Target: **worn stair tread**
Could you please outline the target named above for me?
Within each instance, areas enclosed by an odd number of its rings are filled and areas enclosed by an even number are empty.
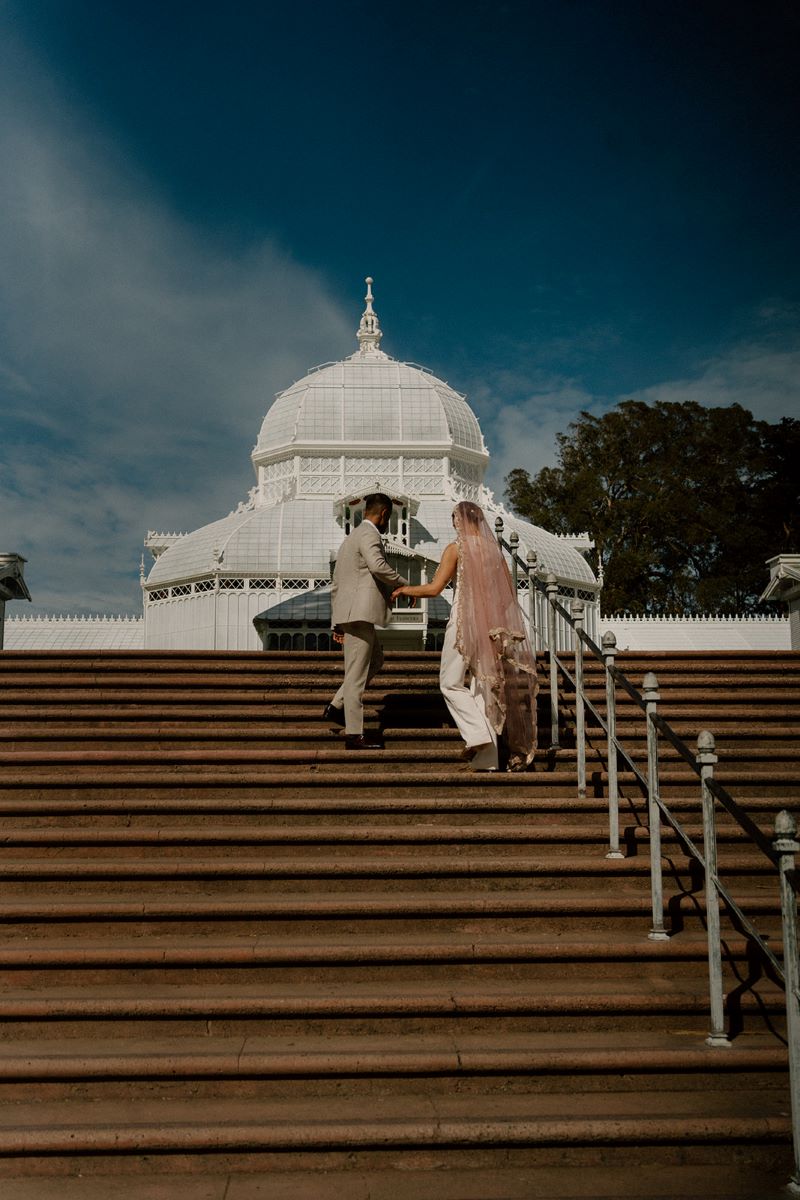
[[[450,931],[435,936],[414,934],[370,935],[360,931],[358,938],[319,935],[315,937],[241,935],[221,941],[204,931],[187,930],[180,936],[138,936],[134,943],[121,942],[119,937],[89,935],[54,941],[40,940],[0,941],[0,967],[79,965],[178,966],[201,964],[238,965],[310,963],[457,962],[508,960],[513,961],[595,961],[608,959],[622,961],[705,961],[707,954],[706,934],[685,932],[665,940],[651,940],[642,932],[615,929],[612,935],[602,931],[537,932],[536,937],[510,934],[471,935]],[[724,937],[725,959],[747,957],[748,943],[744,938]],[[774,952],[781,953],[781,942],[770,940]]]
[[[22,736],[21,729],[25,729],[24,737],[34,737],[38,739],[74,737],[80,741],[102,737],[113,739],[152,737],[177,738],[196,737],[204,740],[219,737],[244,737],[255,740],[262,736],[274,737],[280,733],[318,739],[330,732],[330,722],[324,719],[321,712],[314,711],[315,720],[301,720],[294,713],[284,718],[283,726],[276,720],[254,719],[251,709],[248,719],[235,722],[225,713],[226,720],[206,721],[141,719],[134,721],[128,716],[114,723],[65,720],[61,714],[57,719],[39,724],[36,729],[28,733],[28,721],[4,722],[0,727],[0,738],[5,739]],[[384,731],[398,737],[435,737],[450,738],[459,737],[455,726],[442,725],[384,726]],[[793,736],[793,729],[787,729],[787,736]]]
[[[446,794],[424,796],[388,794],[385,789],[372,794],[367,786],[354,794],[345,791],[318,790],[313,796],[298,795],[296,788],[288,794],[260,793],[254,796],[229,795],[209,796],[203,792],[187,796],[154,797],[137,791],[121,795],[91,795],[42,797],[23,793],[0,795],[0,814],[38,817],[106,813],[111,814],[212,813],[229,815],[233,813],[298,815],[305,814],[327,815],[333,813],[370,814],[464,813],[484,815],[513,812],[537,821],[543,813],[557,812],[569,817],[603,814],[607,820],[608,801],[605,796],[589,797],[533,795],[509,796],[504,790],[493,788],[490,797],[470,787],[459,793],[463,777]],[[739,795],[737,802],[750,812],[772,815],[785,806],[785,796]],[[641,795],[621,799],[621,819],[623,826],[634,819],[643,820],[647,804]],[[662,797],[674,812],[697,814],[697,796],[670,796],[662,790]],[[486,776],[478,776],[478,783],[487,784]]]
[[[119,1166],[113,1174],[83,1174],[78,1178],[2,1177],[3,1200],[109,1200],[110,1195],[119,1200],[431,1200],[563,1200],[666,1200],[767,1200],[785,1196],[784,1188],[789,1166],[778,1163],[768,1171],[739,1164],[729,1169],[712,1166],[664,1165],[608,1166],[529,1166],[524,1169],[506,1166],[439,1169],[391,1168],[294,1170],[276,1167],[264,1172],[221,1174],[217,1162],[207,1159],[203,1173],[184,1174],[185,1166],[168,1171],[146,1158],[142,1175],[128,1174],[132,1167]]]
[[[119,846],[154,845],[171,846],[218,845],[319,845],[344,843],[369,844],[404,844],[495,843],[533,845],[548,843],[567,846],[589,844],[606,851],[608,839],[607,814],[601,813],[594,825],[545,824],[538,820],[520,824],[458,824],[430,823],[367,825],[354,824],[296,825],[230,825],[122,826],[116,825],[85,827],[68,824],[6,827],[0,831],[0,846]],[[737,825],[720,823],[717,832],[717,842],[748,843],[747,833]],[[650,832],[644,825],[620,831],[623,839],[647,843]],[[682,824],[683,831],[695,840],[702,840],[702,827],[687,823]],[[662,842],[676,840],[678,835],[668,826],[661,832]]]
[[[524,876],[529,878],[591,876],[649,877],[649,859],[641,856],[613,859],[601,855],[532,857],[521,852],[479,855],[447,852],[410,855],[388,853],[373,857],[360,853],[349,855],[345,846],[340,852],[305,856],[184,858],[97,858],[60,855],[49,858],[8,859],[0,862],[0,880],[57,879],[282,878],[319,878],[375,877],[392,878],[424,876],[449,877],[494,876],[504,878]],[[731,857],[726,860],[726,870],[775,871],[767,859],[750,858]]]
[[[330,892],[307,891],[263,894],[233,893],[183,896],[175,897],[171,892],[140,894],[121,899],[119,891],[79,898],[62,894],[54,896],[4,894],[0,899],[0,920],[8,922],[43,920],[87,920],[95,918],[114,920],[204,918],[241,919],[337,917],[435,917],[445,915],[568,916],[573,915],[648,914],[652,911],[649,889],[629,890],[563,889],[474,891]],[[756,892],[737,890],[736,901],[747,914],[772,914],[779,911],[779,898],[770,891]],[[705,904],[703,894],[685,894],[686,909],[704,912]]]
[[[432,983],[415,979],[406,982],[405,991],[397,978],[387,982],[326,982],[324,989],[310,992],[308,984],[169,984],[93,985],[90,989],[57,985],[0,989],[0,1019],[143,1018],[162,1016],[193,1016],[208,1020],[227,1016],[254,1017],[323,1017],[423,1015],[508,1014],[546,1015],[550,1014],[706,1013],[708,1005],[708,988],[701,976],[695,981],[676,978],[653,967],[638,978],[555,981],[551,979],[527,979],[512,983],[476,983],[459,981],[457,970],[453,982]],[[768,980],[759,980],[757,999],[745,992],[738,1001],[745,1009],[767,1007],[777,1012],[785,1008],[782,990]]]
[[[51,844],[62,846],[77,845],[198,844],[320,844],[340,842],[410,844],[479,842],[530,843],[555,841],[595,843],[607,839],[607,822],[598,821],[595,827],[551,825],[528,821],[524,824],[465,824],[453,825],[430,823],[369,825],[337,824],[316,824],[284,826],[206,824],[202,825],[77,827],[73,824],[4,828],[0,832],[0,846]],[[633,834],[638,840],[644,837],[646,830],[642,827]],[[687,825],[686,829],[697,834],[698,829]]]
[[[754,1143],[781,1142],[789,1135],[788,1099],[783,1088],[766,1089],[759,1094],[757,1115],[748,1089],[707,1090],[699,1099],[690,1092],[659,1092],[658,1113],[643,1113],[641,1096],[615,1092],[481,1096],[478,1106],[474,1096],[440,1095],[337,1097],[334,1107],[329,1098],[282,1099],[277,1102],[251,1100],[75,1101],[7,1104],[0,1109],[0,1154],[74,1153],[80,1148],[97,1153],[177,1150],[278,1148],[416,1146],[514,1146],[655,1143],[701,1144],[725,1137]]]
[[[332,879],[473,878],[477,877],[545,879],[610,878],[641,880],[650,876],[649,856],[610,858],[600,855],[557,855],[535,858],[521,851],[478,854],[473,847],[469,853],[453,854],[452,850],[405,855],[393,849],[377,856],[349,852],[346,846],[326,854],[278,855],[272,857],[192,856],[183,857],[113,858],[74,857],[61,853],[52,857],[0,859],[0,881],[119,880],[216,879]],[[748,856],[728,855],[723,864],[726,874],[743,873],[774,877],[774,866],[764,855],[752,854]],[[665,863],[674,866],[674,855],[665,855]],[[688,871],[688,861],[679,863],[677,869]]]
[[[717,1049],[704,1044],[705,1029],[698,1023],[698,1029],[681,1033],[618,1031],[582,1034],[580,1040],[557,1033],[484,1032],[479,1036],[459,1033],[382,1036],[368,1035],[283,1037],[279,1036],[136,1038],[116,1039],[69,1037],[50,1047],[41,1039],[8,1041],[0,1045],[0,1081],[23,1080],[240,1076],[371,1075],[494,1072],[558,1073],[697,1072],[786,1071],[788,1064],[786,1048],[775,1038],[752,1035],[735,1039],[729,1048]]]
[[[145,764],[116,767],[112,765],[73,766],[67,773],[58,764],[42,770],[33,764],[17,773],[10,782],[7,776],[0,788],[0,799],[13,800],[22,792],[37,788],[69,790],[79,788],[189,788],[193,789],[267,787],[297,791],[298,787],[330,789],[333,780],[341,788],[380,788],[397,794],[398,789],[431,788],[480,789],[484,792],[514,789],[539,795],[556,786],[575,794],[574,776],[565,770],[558,772],[542,768],[516,772],[473,772],[458,761],[448,764],[436,758],[421,770],[412,763],[401,771],[388,752],[362,752],[348,756],[344,750],[339,758],[306,763],[309,768],[298,781],[298,764],[254,764],[238,766],[206,763],[177,763],[163,769]],[[717,782],[738,790],[755,787],[787,788],[797,786],[797,769],[789,763],[752,769],[729,767],[716,773]],[[693,796],[699,789],[697,778],[688,766],[684,771],[663,770],[660,776],[662,798],[670,800],[670,788],[689,790]],[[619,783],[624,792],[640,787],[633,773],[619,772]],[[604,788],[608,785],[605,769],[591,772],[589,788]],[[357,770],[347,769],[342,765],[357,759]]]
[[[169,891],[121,898],[119,891],[79,898],[67,895],[47,896],[6,894],[0,898],[0,920],[7,921],[50,919],[56,920],[106,918],[113,920],[203,918],[217,917],[231,919],[341,917],[435,917],[445,915],[565,916],[578,915],[649,914],[652,901],[644,889],[615,892],[571,889],[528,891],[510,889],[484,892],[459,891],[384,891],[271,893],[262,895],[229,893],[174,897]],[[748,913],[773,913],[779,910],[779,900],[764,893],[737,892],[737,903]],[[686,902],[699,911],[704,911],[703,895],[686,895]]]

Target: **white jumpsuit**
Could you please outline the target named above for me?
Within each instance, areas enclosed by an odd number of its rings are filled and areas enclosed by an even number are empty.
[[[469,688],[464,685],[468,665],[456,647],[457,597],[446,629],[441,657],[440,674],[440,687],[447,706],[467,747],[486,745],[486,749],[475,755],[470,762],[473,770],[498,770],[497,736],[487,719],[483,698],[477,690],[473,679]]]

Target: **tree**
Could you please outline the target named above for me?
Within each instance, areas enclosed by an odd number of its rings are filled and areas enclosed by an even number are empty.
[[[558,439],[558,466],[545,468],[532,477],[519,467],[506,477],[507,497],[514,512],[555,533],[589,531],[596,544],[595,566],[602,562],[604,577],[603,609],[606,613],[739,612],[758,610],[758,597],[766,585],[765,559],[800,547],[800,421],[785,418],[774,426],[759,420],[739,405],[711,409],[695,403],[647,403],[627,399],[599,418],[585,411]]]

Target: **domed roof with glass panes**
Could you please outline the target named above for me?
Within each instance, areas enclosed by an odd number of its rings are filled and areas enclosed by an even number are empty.
[[[522,556],[535,549],[541,570],[554,572],[566,593],[595,593],[598,584],[580,549],[587,539],[556,537],[507,513],[482,484],[489,457],[477,418],[464,397],[424,368],[394,360],[379,347],[383,336],[373,307],[372,280],[367,280],[366,306],[357,332],[358,350],[346,360],[316,368],[277,396],[265,417],[252,456],[257,481],[247,500],[228,516],[187,534],[149,534],[146,543],[157,558],[144,582],[147,645],[201,646],[199,628],[215,627],[218,648],[256,647],[251,622],[255,614],[287,599],[290,593],[328,583],[339,544],[360,515],[357,502],[369,491],[387,491],[397,502],[387,546],[399,554],[436,562],[452,536],[451,509],[460,498],[480,502],[491,522],[501,515],[507,532],[518,532]],[[226,594],[224,607],[232,613],[221,636],[218,615],[211,620],[190,613],[194,599],[208,607],[210,592]],[[159,609],[173,608],[169,621]]]

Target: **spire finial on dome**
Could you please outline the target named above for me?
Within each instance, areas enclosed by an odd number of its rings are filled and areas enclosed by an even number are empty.
[[[357,334],[357,338],[361,354],[380,354],[379,345],[382,336],[377,315],[373,309],[373,298],[372,288],[373,278],[368,276],[365,281],[367,285],[367,292],[365,298],[366,306],[361,318]]]

